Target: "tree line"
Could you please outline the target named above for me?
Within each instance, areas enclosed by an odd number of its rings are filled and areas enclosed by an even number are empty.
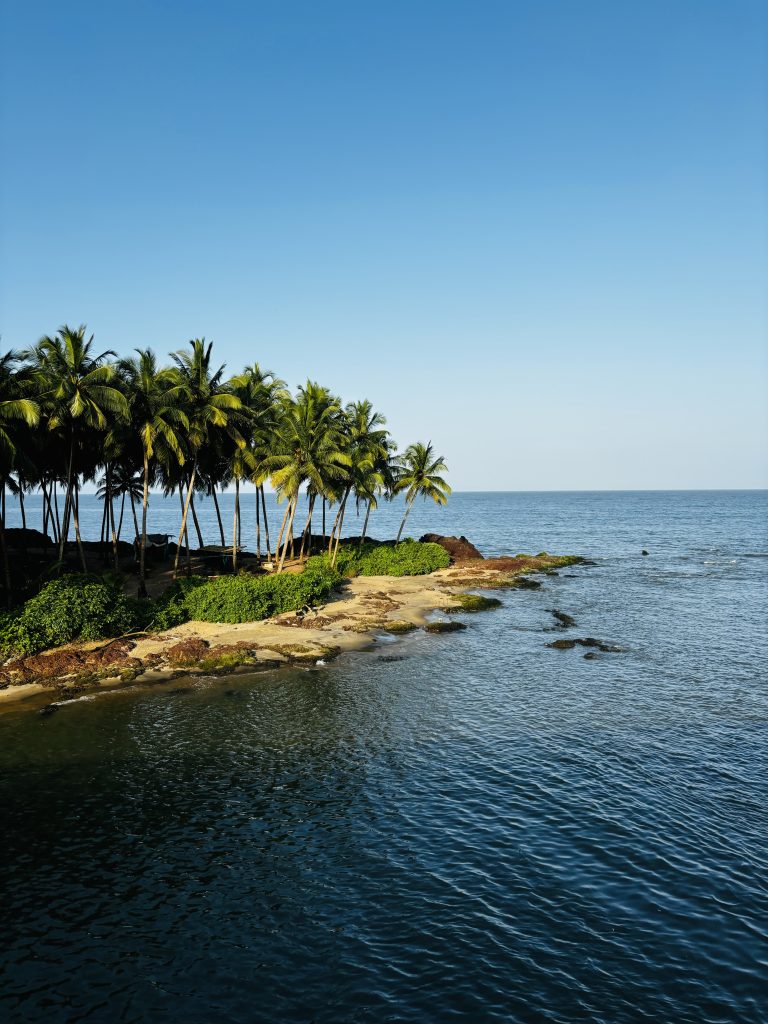
[[[263,538],[268,561],[273,558],[263,486],[269,482],[286,506],[273,552],[277,571],[282,572],[289,548],[294,552],[300,528],[299,559],[311,545],[313,516],[322,506],[323,542],[335,565],[348,501],[366,508],[361,540],[365,539],[370,515],[380,500],[404,493],[406,508],[397,537],[399,541],[414,501],[419,495],[444,505],[451,490],[443,477],[446,465],[430,444],[414,443],[398,454],[383,417],[366,399],[345,404],[327,388],[309,380],[292,395],[283,381],[256,362],[230,378],[212,361],[212,343],[196,338],[161,365],[152,349],[138,349],[126,359],[109,350],[97,354],[84,326],[74,329],[64,325],[54,336],[45,336],[30,350],[0,354],[0,538],[7,596],[12,588],[6,541],[6,491],[18,498],[25,527],[24,495],[38,489],[43,499],[43,533],[51,533],[62,565],[69,534],[73,530],[83,572],[88,572],[79,522],[79,494],[84,481],[96,482],[104,505],[102,537],[110,537],[116,569],[126,495],[132,508],[139,553],[139,596],[146,596],[146,560],[150,490],[159,486],[166,495],[179,494],[180,525],[173,569],[178,574],[181,550],[186,547],[186,570],[190,573],[189,515],[204,547],[194,504],[196,494],[213,498],[223,548],[228,547],[216,492],[235,485],[231,548],[233,568],[236,572],[241,544],[240,489],[246,480],[256,487],[256,553],[260,559]],[[295,519],[302,487],[308,497],[308,515],[302,527]],[[335,513],[331,529],[326,532],[326,511]],[[140,526],[134,508],[141,503]]]

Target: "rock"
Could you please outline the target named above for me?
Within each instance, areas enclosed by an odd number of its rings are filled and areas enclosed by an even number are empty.
[[[466,628],[466,624],[453,620],[451,621],[437,621],[428,623],[423,627],[426,632],[435,634],[440,633],[444,633],[462,630]]]
[[[7,547],[11,549],[32,548],[50,548],[53,544],[53,540],[46,535],[35,529],[11,528],[7,528],[5,532],[5,536]]]
[[[598,658],[599,656],[595,651],[591,651],[584,654],[583,656],[585,660],[592,660]]]
[[[551,614],[554,616],[558,623],[559,627],[564,628],[572,627],[576,625],[574,618],[567,614],[562,612],[557,609],[551,609]]]
[[[55,703],[51,703],[39,709],[38,714],[41,717],[47,717],[55,713],[59,708],[59,704]]]
[[[597,648],[600,652],[615,653],[621,653],[623,649],[617,646],[608,644],[591,636],[586,638],[563,639],[547,644],[547,647],[560,650],[565,650],[572,649],[577,645],[590,648]]]
[[[168,662],[173,665],[190,664],[201,660],[208,655],[210,643],[198,637],[191,637],[183,640],[171,647],[165,652],[165,656]]]
[[[648,556],[649,554],[648,550],[642,549],[641,554],[643,556]]]
[[[525,576],[521,576],[515,581],[514,586],[521,589],[538,589],[542,586],[539,581],[531,579]]]
[[[482,560],[484,556],[480,552],[466,537],[445,536],[434,534],[425,534],[420,538],[420,542],[437,544],[444,548],[450,554],[453,561],[459,561]]]

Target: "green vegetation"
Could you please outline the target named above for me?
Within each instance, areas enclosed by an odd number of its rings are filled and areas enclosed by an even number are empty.
[[[82,576],[66,576],[47,584],[39,594],[12,613],[6,613],[0,621],[0,652],[7,657],[27,655],[75,641],[107,638],[146,628],[159,631],[177,626],[191,620],[228,623],[255,621],[326,600],[341,580],[340,574],[330,566],[326,558],[310,558],[303,572],[294,574],[223,577],[212,579],[197,577],[180,580],[156,601],[141,601],[129,598],[121,592],[119,579],[96,580]]]
[[[427,574],[450,565],[450,556],[444,548],[436,544],[406,540],[394,545],[369,541],[361,545],[356,544],[345,544],[339,550],[336,564],[340,573],[345,577],[364,576],[391,576],[395,577],[421,575]]]
[[[369,519],[379,500],[404,493],[406,508],[397,541],[418,495],[444,505],[451,490],[441,475],[446,465],[430,444],[412,444],[399,456],[385,419],[367,400],[347,403],[316,382],[308,381],[292,396],[281,379],[255,363],[229,379],[214,361],[211,343],[199,338],[170,356],[170,365],[162,366],[151,349],[137,349],[134,357],[119,359],[113,351],[97,353],[86,329],[64,326],[54,336],[45,337],[25,352],[0,354],[0,543],[7,606],[22,581],[14,578],[6,548],[5,512],[7,491],[18,498],[23,526],[27,527],[24,496],[37,490],[42,496],[41,532],[54,540],[60,566],[65,560],[72,528],[83,574],[90,569],[80,531],[79,494],[84,481],[96,481],[103,508],[101,538],[103,555],[111,548],[115,571],[119,570],[119,544],[127,498],[130,505],[139,552],[138,594],[145,597],[146,550],[151,521],[151,487],[180,497],[180,519],[174,566],[177,571],[184,551],[187,577],[192,575],[189,535],[191,522],[201,548],[205,545],[195,508],[195,496],[211,496],[216,506],[221,547],[227,545],[216,492],[234,484],[235,505],[231,536],[233,576],[237,570],[240,549],[252,545],[261,558],[263,533],[268,561],[274,558],[281,573],[288,557],[325,549],[332,565],[338,557],[345,515],[350,498],[366,511],[360,541],[365,542]],[[251,545],[241,535],[240,488],[246,480],[256,487],[256,532]],[[264,488],[269,481],[286,507],[277,542],[272,552]],[[294,522],[302,490],[309,501],[306,523]],[[312,534],[313,517],[322,506],[322,542]],[[334,508],[336,517],[326,530],[326,513]],[[141,504],[141,526],[135,509]]]
[[[340,575],[323,556],[309,559],[302,573],[255,576],[243,574],[237,576],[209,579],[194,577],[178,581],[156,604],[150,627],[157,630],[168,629],[191,620],[226,623],[237,623],[255,621],[325,601],[341,580]]]
[[[47,584],[38,595],[28,601],[17,611],[4,615],[0,627],[0,651],[6,656],[32,654],[45,649],[57,647],[75,640],[94,640],[117,636],[140,627],[141,622],[146,613],[144,606],[138,601],[125,597],[117,580],[96,580],[82,576],[66,576]]]

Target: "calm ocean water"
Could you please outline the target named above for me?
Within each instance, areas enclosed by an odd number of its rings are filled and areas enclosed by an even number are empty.
[[[768,492],[646,493],[456,494],[446,511],[417,506],[409,532],[465,533],[486,553],[548,550],[586,554],[598,563],[545,579],[541,590],[503,593],[499,611],[465,618],[467,631],[448,636],[413,635],[319,669],[206,680],[72,703],[48,719],[21,707],[0,714],[0,935],[3,944],[0,1017],[18,1022],[132,1021],[397,1022],[761,1022],[768,1019],[768,705],[766,625],[768,606]],[[556,652],[545,645],[558,636],[597,636],[626,650],[585,661],[583,649]],[[373,535],[391,535],[399,510],[386,507],[373,523]],[[574,616],[576,628],[554,630],[553,607]],[[164,506],[170,533],[178,520],[177,503]]]

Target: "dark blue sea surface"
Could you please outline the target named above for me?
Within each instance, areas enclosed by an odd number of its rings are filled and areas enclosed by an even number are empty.
[[[468,630],[450,635],[413,634],[321,668],[189,681],[70,703],[46,719],[30,704],[0,713],[0,936],[3,968],[0,1017],[19,1022],[139,1021],[226,1022],[631,1022],[719,1024],[768,1020],[768,649],[768,492],[457,494],[444,512],[417,505],[410,532],[466,533],[485,553],[550,550],[585,554],[597,564],[563,570],[536,591],[502,591],[502,609],[464,618]],[[585,649],[552,650],[553,638],[594,636],[624,650],[585,660]],[[389,535],[400,510],[386,507],[372,532]],[[575,617],[576,627],[557,629],[553,608]]]

